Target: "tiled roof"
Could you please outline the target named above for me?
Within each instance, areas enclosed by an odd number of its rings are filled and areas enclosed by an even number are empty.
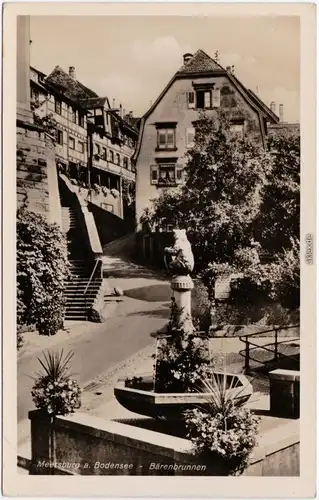
[[[51,86],[52,86],[59,92],[69,99],[76,102],[94,97],[98,97],[98,95],[90,89],[86,87],[82,84],[73,78],[60,67],[57,65],[54,69],[46,79],[45,82]]]
[[[220,65],[204,52],[203,50],[199,49],[186,64],[185,64],[179,69],[178,74],[199,73],[204,72],[202,73],[213,71],[219,71],[224,69]]]
[[[109,104],[108,103],[108,101],[107,97],[93,97],[95,98],[91,98],[79,101],[82,107],[86,109],[91,109],[104,107],[105,103]]]

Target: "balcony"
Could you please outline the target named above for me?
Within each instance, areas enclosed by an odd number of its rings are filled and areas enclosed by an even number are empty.
[[[101,158],[97,161],[94,157],[93,160],[92,166],[95,168],[106,171],[127,179],[131,181],[135,181],[135,173],[125,168],[108,161],[104,160]]]

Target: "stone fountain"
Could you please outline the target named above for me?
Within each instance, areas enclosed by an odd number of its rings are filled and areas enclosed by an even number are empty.
[[[135,413],[153,418],[169,420],[182,420],[185,411],[198,406],[204,407],[209,405],[210,393],[202,389],[204,384],[189,384],[186,389],[173,392],[176,384],[171,386],[167,380],[161,380],[162,376],[158,356],[161,351],[161,343],[165,343],[166,352],[170,348],[176,350],[176,345],[181,350],[200,344],[204,347],[209,354],[209,362],[205,361],[205,366],[210,376],[214,375],[215,380],[219,378],[223,380],[234,398],[236,404],[241,405],[245,403],[251,398],[253,391],[252,387],[245,375],[220,372],[213,370],[208,338],[204,338],[196,331],[192,321],[191,312],[191,292],[194,287],[193,281],[190,275],[194,268],[194,259],[190,243],[187,238],[185,230],[174,230],[174,246],[165,248],[164,261],[167,268],[172,274],[171,288],[172,292],[172,302],[175,312],[173,329],[171,320],[165,332],[158,336],[156,348],[154,372],[146,375],[134,377],[130,379],[120,379],[114,389],[115,397],[122,406]],[[167,366],[164,372],[167,377]]]

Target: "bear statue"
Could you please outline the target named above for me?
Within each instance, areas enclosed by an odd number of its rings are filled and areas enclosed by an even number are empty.
[[[177,229],[173,231],[174,241],[174,245],[171,247],[166,247],[164,250],[165,256],[164,258],[165,264],[169,271],[175,276],[184,276],[188,275],[193,271],[194,267],[194,257],[192,251],[191,245],[187,238],[186,231],[185,229]],[[171,257],[169,260],[168,256]]]

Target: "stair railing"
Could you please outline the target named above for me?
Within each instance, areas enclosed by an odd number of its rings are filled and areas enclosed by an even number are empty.
[[[250,368],[250,360],[266,365],[270,361],[263,361],[255,359],[251,356],[251,352],[257,349],[261,349],[267,352],[270,352],[274,354],[273,361],[278,361],[279,358],[283,359],[286,358],[290,359],[294,357],[279,352],[278,347],[279,345],[299,340],[300,337],[297,337],[286,339],[279,341],[278,338],[278,334],[280,330],[286,330],[298,328],[301,326],[299,325],[295,325],[275,328],[258,332],[252,333],[245,335],[239,336],[239,340],[245,344],[245,349],[238,353],[245,358],[244,368],[247,373]],[[250,339],[258,336],[262,336],[268,333],[270,337],[274,334],[274,342],[263,344],[254,343]]]
[[[95,264],[91,274],[89,280],[83,293],[83,295],[85,302],[85,309],[87,312],[87,298],[86,296],[90,286],[93,282],[96,276],[96,272],[99,267],[100,275],[101,278],[102,276],[102,260],[103,259],[99,258],[95,261]]]

